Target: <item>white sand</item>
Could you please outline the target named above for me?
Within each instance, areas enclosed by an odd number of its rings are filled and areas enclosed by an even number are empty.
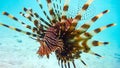
[[[58,65],[57,60],[55,56],[54,53],[50,56],[50,59],[45,58],[47,57],[40,58],[36,53],[38,49],[38,47],[41,45],[35,41],[29,38],[28,37],[21,34],[16,35],[19,37],[12,37],[14,36],[8,37],[2,37],[2,40],[0,42],[1,46],[0,44],[0,68],[62,68]],[[91,55],[82,54],[82,58],[86,63],[88,66],[87,68],[119,68],[119,66],[118,66],[120,61],[118,59],[114,58],[114,53],[117,51],[114,51],[110,50],[110,46],[104,46],[96,48],[95,47],[95,51],[98,53],[99,53],[105,57],[100,59],[95,56]],[[86,68],[78,59],[76,62],[75,60],[77,68]],[[71,68],[73,68],[72,66],[71,64]],[[14,35],[13,33],[12,35]],[[119,55],[118,57],[120,57]],[[21,42],[23,43],[20,43]]]

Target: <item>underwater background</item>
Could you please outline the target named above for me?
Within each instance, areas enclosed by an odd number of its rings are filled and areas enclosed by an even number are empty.
[[[93,55],[86,54],[82,54],[82,58],[86,63],[88,67],[86,68],[120,68],[120,28],[120,9],[119,4],[120,6],[120,0],[95,0],[91,6],[90,10],[83,20],[83,21],[91,18],[92,16],[97,14],[101,12],[106,9],[109,9],[110,11],[109,13],[104,15],[103,17],[93,24],[91,29],[90,30],[94,29],[98,27],[103,26],[110,23],[116,23],[117,25],[113,27],[111,27],[105,30],[94,37],[95,39],[103,41],[107,41],[111,43],[109,45],[96,47],[92,49],[95,52],[103,56],[103,58],[99,58]],[[62,68],[57,64],[57,60],[55,55],[54,54],[54,53],[51,54],[49,59],[48,59],[45,57],[38,57],[38,55],[36,53],[39,47],[40,46],[38,42],[21,33],[14,31],[2,26],[0,26],[0,68]],[[6,11],[15,16],[21,20],[29,24],[31,23],[20,15],[19,12],[23,11],[22,8],[25,7],[29,8],[30,7],[35,11],[39,13],[39,15],[43,17],[44,19],[44,16],[36,1],[37,0],[0,0],[0,22],[16,27],[21,29],[24,30],[28,31],[28,30],[24,28],[21,24],[3,15],[2,14],[3,11]],[[80,2],[73,0],[71,0],[70,8],[72,6],[78,6],[78,5],[87,0],[78,0],[82,2]],[[76,63],[77,68],[85,68],[85,66],[78,60]],[[47,10],[46,2],[45,1],[41,1],[45,8],[46,6],[45,10]],[[72,12],[69,13],[76,12],[74,7],[71,8]],[[72,66],[70,67],[72,68]]]

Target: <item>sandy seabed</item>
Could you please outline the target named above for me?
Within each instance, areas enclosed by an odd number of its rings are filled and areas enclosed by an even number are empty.
[[[31,39],[26,36],[15,36],[11,37],[2,37],[2,40],[0,42],[0,68],[61,68],[58,64],[56,57],[54,53],[51,54],[49,59],[48,59],[45,57],[38,57],[38,55],[36,53],[40,45],[35,40]],[[120,62],[120,54],[116,53],[116,51],[112,50],[113,51],[109,50],[112,48],[108,46],[103,46],[101,47],[96,48],[94,49],[93,47],[93,50],[97,52],[98,53],[99,53],[104,56],[103,58],[99,58],[95,56],[86,54],[83,53],[82,55],[82,59],[86,62],[87,66],[87,68],[118,68],[120,67],[118,66]],[[75,61],[77,68],[86,68],[79,60],[77,60]],[[71,63],[71,68],[73,68],[72,64]]]

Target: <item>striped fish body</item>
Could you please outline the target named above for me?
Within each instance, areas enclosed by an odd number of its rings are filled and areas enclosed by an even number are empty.
[[[41,40],[39,40],[39,41],[41,45],[37,53],[42,56],[47,55],[48,57],[49,54],[57,49],[61,49],[63,45],[62,45],[60,40],[59,39],[60,28],[60,24],[59,23],[53,27],[48,28],[47,32],[46,30],[45,33],[44,37],[41,42]],[[58,45],[58,43],[59,43],[59,44]]]
[[[65,38],[69,38],[64,36],[66,35],[66,32],[69,28],[71,26],[72,20],[73,19],[68,19],[68,21],[67,19],[65,23],[61,23],[59,22],[57,23],[53,26],[49,28],[47,28],[49,29],[45,31],[45,35],[43,39],[41,40],[43,41],[39,40],[39,41],[41,45],[37,53],[42,56],[47,55],[47,56],[52,52],[56,51],[56,49],[58,53],[58,51],[61,52],[61,49],[62,51],[64,45],[63,42],[64,40],[61,39]],[[67,39],[66,40],[67,43]]]

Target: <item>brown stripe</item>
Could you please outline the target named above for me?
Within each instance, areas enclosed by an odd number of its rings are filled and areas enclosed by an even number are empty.
[[[69,10],[68,9],[68,5],[65,5],[63,9],[65,11]]]
[[[109,42],[104,42],[105,45],[109,44]]]
[[[64,31],[65,29],[65,22],[61,23],[61,30]],[[61,33],[63,33],[62,31]]]
[[[108,12],[108,10],[106,10],[102,12],[104,14]]]
[[[31,29],[31,26],[28,25],[25,27]]]
[[[51,0],[47,0],[48,3],[51,3]]]
[[[34,20],[34,24],[37,28],[38,26],[38,20]]]
[[[41,32],[39,31],[35,32],[38,34],[41,34]],[[35,30],[34,29],[34,31],[35,31]]]
[[[9,14],[10,13],[4,12],[3,13],[3,14],[8,16]]]
[[[4,26],[9,28],[10,26],[7,25],[6,24],[2,24]],[[0,23],[1,24],[1,23]]]
[[[49,12],[50,12],[50,15],[53,15],[54,13],[52,8]]]
[[[91,33],[85,33],[83,34],[87,37],[91,37],[93,36],[89,34]]]
[[[37,37],[37,35],[35,34],[31,34],[33,33],[23,31],[20,29],[12,27],[12,28],[9,26],[5,24],[0,24],[11,29],[22,33],[26,33],[28,35],[32,35],[33,37]],[[40,37],[40,36],[39,35],[39,37]]]
[[[66,20],[68,18],[64,15],[63,14],[62,19]]]
[[[45,42],[49,43],[48,44],[48,46],[52,45],[50,46],[56,46],[58,44],[55,44],[56,41],[53,42],[51,39],[47,38],[46,37]]]
[[[19,20],[15,17],[6,12],[3,12],[4,15],[9,16],[9,15],[13,17],[11,18],[17,21]]]
[[[50,45],[49,46],[48,42],[45,41],[45,42],[47,46],[50,50],[51,52],[52,50],[52,49]]]
[[[101,31],[101,29],[99,28],[97,29],[95,29],[94,32],[97,33]]]
[[[87,40],[82,42],[82,46],[84,47],[84,52],[89,52],[90,49],[87,44]]]
[[[71,26],[73,26],[75,29],[75,27],[77,23],[75,22],[73,22]]]
[[[91,19],[93,22],[97,20],[97,19],[100,17],[96,16]]]
[[[82,16],[81,15],[77,15],[75,18],[75,19],[80,20]]]
[[[68,31],[70,32],[74,30],[76,28],[74,26],[70,26],[69,30]]]
[[[30,15],[32,17],[35,15],[31,14],[32,13],[31,11]]]
[[[56,23],[56,20],[54,19],[53,18],[52,23]]]
[[[105,27],[110,27],[114,25],[112,24],[110,24]]]
[[[49,33],[47,35],[51,34],[52,35],[57,36],[57,33],[51,29],[52,30],[49,30],[45,31]]]
[[[35,34],[31,34],[30,32],[26,32],[27,35],[31,35],[35,37],[37,37],[37,35]]]
[[[85,4],[82,8],[84,10],[86,10],[88,8],[89,4]]]
[[[33,14],[37,17],[38,17],[40,16],[36,13]]]
[[[21,32],[22,30],[15,28],[16,31]]]
[[[12,18],[17,21],[19,20],[15,17]]]
[[[86,43],[87,43],[87,41],[83,41],[82,44],[84,47],[88,47]]]
[[[90,26],[91,25],[85,24],[80,27],[85,28],[89,28]]]
[[[93,46],[98,46],[99,44],[99,42],[98,41],[94,41],[92,42]]]
[[[31,35],[31,33],[30,32],[26,32],[27,35]]]
[[[54,41],[56,41],[56,39],[55,39],[56,35],[54,34],[56,33],[51,33],[54,35],[55,35],[55,38],[54,36],[53,38],[51,34],[51,36],[52,37],[46,36],[48,35],[44,36]]]
[[[37,28],[34,27],[32,30],[33,32],[37,31]],[[38,34],[39,34],[39,33],[38,32]]]
[[[32,21],[32,19],[29,15],[27,18],[31,21]]]

